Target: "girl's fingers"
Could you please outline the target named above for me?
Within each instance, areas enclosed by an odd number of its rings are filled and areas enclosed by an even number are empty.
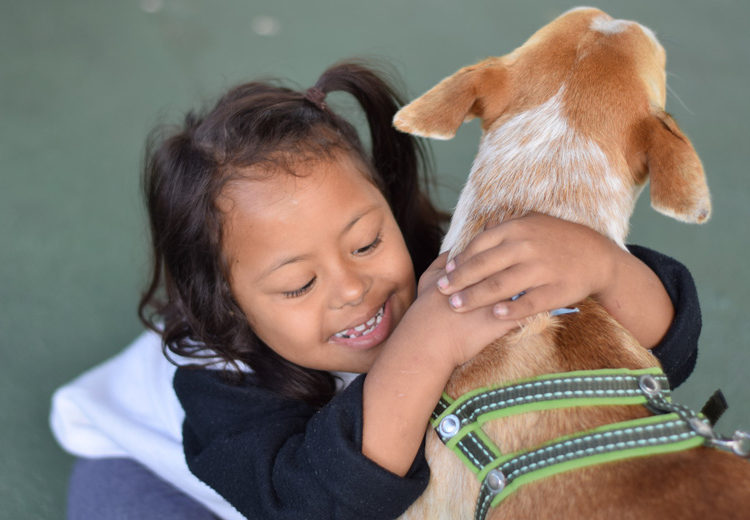
[[[437,257],[419,278],[418,283],[418,293],[421,293],[429,284],[434,284],[436,279],[443,273],[448,255],[447,251]]]
[[[437,284],[440,291],[444,294],[449,295],[480,282],[506,270],[516,263],[518,255],[516,249],[510,244],[501,244],[492,248],[470,256],[457,257],[447,263],[445,269],[445,274],[437,280]]]
[[[569,306],[571,302],[560,299],[561,290],[557,285],[544,285],[526,291],[526,293],[515,301],[506,301],[498,303],[493,306],[493,312],[495,316],[504,320],[520,320],[539,313],[549,311],[558,308]]]
[[[503,224],[496,225],[487,228],[473,238],[463,251],[458,254],[454,259],[457,265],[462,265],[468,259],[490,249],[494,248],[508,240],[508,222]]]
[[[449,296],[449,302],[452,308],[460,312],[470,311],[479,307],[490,306],[501,301],[508,300],[515,295],[527,290],[534,284],[538,282],[538,275],[530,265],[516,264],[499,273],[495,273],[475,284],[455,292]]]
[[[464,250],[446,264],[446,275],[439,279],[438,286],[443,294],[450,294],[463,289],[511,266],[523,262],[536,262],[544,255],[545,248],[540,249],[540,242],[543,246],[545,241],[538,238],[540,234],[533,222],[540,218],[551,219],[533,214],[523,218],[510,220],[487,228],[475,237]]]

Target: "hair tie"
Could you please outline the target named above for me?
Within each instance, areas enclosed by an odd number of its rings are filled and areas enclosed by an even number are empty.
[[[313,104],[321,110],[326,110],[327,106],[325,102],[326,93],[318,87],[312,87],[307,89],[303,97],[308,101]]]

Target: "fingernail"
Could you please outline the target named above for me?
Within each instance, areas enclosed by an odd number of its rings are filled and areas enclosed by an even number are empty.
[[[499,304],[493,307],[493,311],[496,316],[500,317],[505,316],[508,314],[508,310],[507,306]]]
[[[456,266],[454,260],[449,260],[445,267],[446,272],[450,273],[450,272],[454,271]]]
[[[445,276],[443,276],[437,280],[437,285],[439,288],[444,290],[448,288],[449,284],[449,279]]]
[[[462,300],[459,294],[453,294],[449,299],[450,306],[456,309],[460,308],[463,304]]]

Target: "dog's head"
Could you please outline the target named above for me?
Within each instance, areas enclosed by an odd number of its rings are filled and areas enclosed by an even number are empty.
[[[652,31],[635,22],[615,19],[594,8],[578,8],[568,11],[535,33],[524,45],[509,54],[463,68],[399,111],[393,120],[397,129],[431,138],[451,139],[463,121],[477,117],[482,120],[483,138],[469,181],[475,191],[475,207],[509,203],[508,214],[534,210],[588,224],[621,243],[627,231],[627,223],[638,193],[650,175],[652,206],[660,212],[686,222],[704,222],[710,214],[710,199],[701,162],[689,140],[664,110],[666,95],[665,52]],[[601,206],[615,202],[613,212],[603,211]]]

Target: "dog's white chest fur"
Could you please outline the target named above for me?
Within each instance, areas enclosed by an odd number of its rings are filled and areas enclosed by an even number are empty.
[[[617,172],[624,164],[614,165],[596,142],[580,134],[568,122],[563,113],[564,85],[552,98],[537,107],[510,117],[484,134],[467,183],[461,194],[448,232],[441,247],[443,251],[451,250],[453,255],[464,248],[473,237],[467,236],[468,224],[479,216],[492,214],[502,220],[520,212],[537,211],[567,220],[589,225],[608,236],[623,247],[628,225],[636,195],[621,179]]]

